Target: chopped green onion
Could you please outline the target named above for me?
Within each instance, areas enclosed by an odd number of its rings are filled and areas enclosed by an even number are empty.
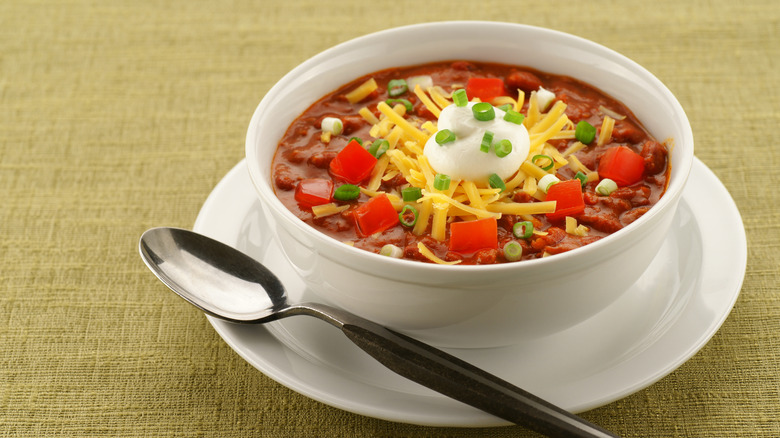
[[[385,244],[380,250],[379,254],[385,256],[396,258],[401,258],[403,255],[403,250],[399,247],[395,245],[391,244]]]
[[[391,97],[395,97],[405,93],[408,89],[407,82],[403,79],[393,79],[388,82],[388,95]]]
[[[523,123],[525,116],[522,114],[509,108],[503,118],[506,121],[519,125]]]
[[[542,87],[538,87],[540,88],[536,92],[537,102],[540,109],[543,113],[545,111],[556,97],[556,96],[553,92],[546,89]]]
[[[343,130],[343,125],[342,121],[338,118],[332,117],[325,117],[321,123],[321,130],[332,133],[334,135],[339,135]]]
[[[404,105],[407,113],[412,113],[413,111],[413,106],[411,102],[409,100],[405,99],[387,99],[386,102],[389,106],[393,107],[396,103],[400,103]]]
[[[499,106],[498,109],[500,109],[505,112],[512,110],[513,106],[513,105],[508,103]]]
[[[349,141],[350,142],[354,140],[355,141],[362,146],[363,144],[363,140],[357,137],[351,137]]]
[[[596,192],[601,195],[608,196],[618,188],[617,184],[612,180],[608,178],[603,178],[598,184],[595,189]]]
[[[575,130],[575,138],[579,141],[584,144],[590,144],[594,140],[596,133],[596,128],[592,125],[586,121],[581,121],[577,123]]]
[[[453,100],[457,107],[465,107],[468,103],[468,98],[465,89],[459,89],[454,91],[451,96]]]
[[[577,179],[581,181],[581,185],[584,189],[587,183],[587,175],[582,172],[583,171],[578,171],[576,175],[575,174],[575,179]]]
[[[407,227],[412,227],[416,224],[418,217],[418,212],[416,208],[412,206],[407,204],[402,209],[398,216],[401,224]],[[411,213],[412,217],[411,221],[407,216],[407,213]]]
[[[367,151],[377,158],[381,157],[389,148],[389,142],[384,139],[376,139],[369,147]]]
[[[494,108],[490,103],[486,102],[480,102],[472,105],[472,111],[475,118],[480,121],[489,121],[495,119],[495,112]]]
[[[512,150],[512,144],[510,140],[506,139],[503,139],[494,145],[494,151],[496,155],[500,158],[502,158],[510,154]]]
[[[352,200],[357,199],[360,194],[360,189],[358,186],[350,184],[344,184],[335,189],[333,196],[335,200],[348,201]]]
[[[488,179],[489,185],[494,188],[501,189],[499,190],[503,191],[507,188],[502,178],[498,175],[494,173],[488,177]]]
[[[541,178],[538,182],[538,186],[540,190],[547,194],[549,187],[561,181],[555,175],[551,174],[547,174]]]
[[[511,262],[517,261],[521,259],[523,251],[522,246],[518,242],[514,241],[509,241],[504,245],[503,250],[503,254],[506,259]]]
[[[414,91],[417,85],[421,85],[420,86],[422,90],[426,90],[431,87],[433,87],[433,78],[429,75],[421,75],[419,76],[415,76],[407,78],[408,89]]]
[[[480,150],[481,152],[488,153],[492,144],[494,133],[486,130],[483,135],[483,137],[481,141]]]
[[[422,197],[422,189],[418,187],[407,187],[401,190],[402,200],[405,202],[412,202]]]
[[[439,145],[443,145],[447,143],[452,142],[456,140],[456,136],[451,130],[447,129],[442,129],[435,135],[435,140]]]
[[[451,179],[448,175],[437,173],[434,178],[434,188],[441,191],[448,190],[450,185]]]
[[[533,235],[534,227],[531,221],[523,221],[522,222],[518,222],[513,225],[513,235],[517,238],[528,239]]]
[[[531,162],[546,171],[552,169],[554,165],[554,162],[551,156],[540,154],[536,155],[532,158]],[[543,164],[545,161],[549,163],[543,165],[539,164],[537,164],[537,160],[543,160]]]

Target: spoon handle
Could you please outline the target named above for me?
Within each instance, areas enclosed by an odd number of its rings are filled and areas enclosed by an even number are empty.
[[[342,323],[341,329],[352,342],[391,370],[407,378],[445,395],[504,419],[551,437],[613,437],[617,436],[595,425],[460,359],[424,343],[353,315],[349,315]]]

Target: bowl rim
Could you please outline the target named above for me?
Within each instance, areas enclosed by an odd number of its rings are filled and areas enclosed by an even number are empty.
[[[246,153],[250,178],[257,193],[264,201],[264,207],[275,210],[277,221],[280,217],[304,234],[334,250],[334,254],[330,255],[315,249],[317,256],[335,260],[342,254],[365,259],[372,266],[382,265],[390,268],[422,273],[437,273],[453,274],[483,272],[493,274],[514,271],[534,270],[563,264],[569,260],[586,260],[595,254],[596,260],[605,257],[610,247],[634,230],[643,228],[678,200],[686,183],[692,166],[694,141],[690,123],[684,110],[675,96],[656,76],[636,62],[614,50],[593,41],[565,32],[526,24],[496,21],[470,20],[455,20],[418,23],[385,29],[359,36],[342,42],[320,52],[302,62],[277,81],[261,100],[251,118],[246,137]],[[691,144],[681,154],[677,166],[669,171],[676,173],[675,178],[670,178],[666,190],[657,203],[638,219],[617,232],[582,247],[550,257],[541,258],[519,262],[482,265],[446,265],[387,257],[347,245],[323,233],[296,217],[276,197],[270,181],[270,171],[263,172],[256,154],[255,145],[257,126],[265,111],[269,101],[298,76],[340,53],[349,51],[362,44],[390,37],[394,34],[418,31],[423,28],[434,32],[440,28],[458,27],[464,29],[484,26],[533,32],[571,41],[629,68],[635,74],[662,93],[665,101],[674,109],[675,118],[679,118],[682,128],[682,138],[675,138],[671,145],[667,145],[673,151],[681,144]],[[362,270],[371,269],[377,276],[391,278],[390,274],[385,275],[369,266],[355,267]],[[345,78],[344,83],[356,78]],[[574,72],[571,77],[578,78]]]

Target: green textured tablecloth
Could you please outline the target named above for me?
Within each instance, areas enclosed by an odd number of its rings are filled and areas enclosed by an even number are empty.
[[[190,228],[211,188],[244,156],[244,138],[249,118],[262,96],[283,74],[313,54],[342,41],[380,29],[424,21],[471,19],[511,21],[548,27],[591,39],[629,56],[659,77],[678,97],[690,118],[696,141],[696,155],[721,179],[736,201],[746,226],[749,260],[743,289],[732,313],[708,345],[676,371],[646,389],[583,415],[619,435],[634,437],[675,437],[780,436],[780,199],[778,181],[780,150],[773,131],[780,126],[780,6],[776,1],[541,2],[369,1],[171,1],[7,0],[0,3],[0,427],[0,437],[67,436],[258,436],[295,437],[416,436],[425,437],[532,436],[519,427],[469,429],[421,427],[363,417],[322,404],[281,386],[246,363],[223,342],[203,316],[169,292],[146,270],[137,253],[137,239],[145,229],[162,224]],[[711,239],[729,238],[729,229]]]

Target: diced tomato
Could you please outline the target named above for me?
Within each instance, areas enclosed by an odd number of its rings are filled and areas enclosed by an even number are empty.
[[[473,77],[468,80],[466,87],[467,96],[470,100],[476,97],[477,98],[484,102],[489,102],[496,97],[505,95],[505,90],[504,81],[499,78],[481,78]]]
[[[365,149],[355,140],[351,140],[336,156],[329,164],[329,169],[333,175],[351,184],[358,184],[370,175],[377,160],[374,156]]]
[[[354,212],[354,216],[358,234],[365,237],[378,232],[384,231],[394,226],[399,223],[399,216],[386,194],[382,194],[372,198],[367,202],[359,206]]]
[[[612,179],[619,186],[626,186],[634,184],[642,179],[644,171],[644,158],[626,146],[619,146],[608,149],[601,157],[597,169],[600,177]]]
[[[296,187],[294,195],[295,199],[298,203],[308,207],[320,205],[330,202],[334,190],[334,186],[332,181],[328,179],[315,178],[301,180]]]
[[[471,253],[481,249],[494,249],[498,247],[497,228],[497,220],[494,218],[486,218],[478,220],[454,222],[450,225],[450,235],[449,250],[454,252],[465,253]]]
[[[556,201],[556,210],[552,213],[547,213],[546,216],[549,220],[558,220],[570,216],[584,212],[585,206],[582,190],[581,182],[576,179],[556,183],[549,187],[545,201]]]

